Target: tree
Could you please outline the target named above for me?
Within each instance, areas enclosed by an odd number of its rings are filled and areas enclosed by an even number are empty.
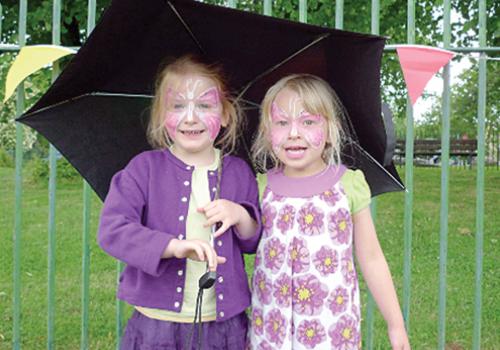
[[[458,83],[451,87],[450,104],[450,133],[452,137],[466,135],[470,138],[477,138],[478,86],[478,69],[477,60],[473,60],[471,68],[464,71],[459,75]],[[486,136],[486,143],[496,143],[498,136],[500,124],[500,91],[498,88],[500,85],[500,66],[498,62],[490,61],[487,64],[487,72]],[[427,129],[434,128],[439,136],[440,135],[442,114],[441,109],[441,99],[436,99],[430,111],[424,115],[424,120],[419,128],[422,132]]]

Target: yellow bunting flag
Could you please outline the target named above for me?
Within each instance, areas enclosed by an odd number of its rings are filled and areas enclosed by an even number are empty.
[[[26,77],[40,69],[52,63],[60,58],[70,54],[75,54],[77,50],[54,45],[36,45],[32,46],[26,46],[22,48],[13,63],[8,72],[6,80],[5,93],[4,102],[12,95],[16,88]]]

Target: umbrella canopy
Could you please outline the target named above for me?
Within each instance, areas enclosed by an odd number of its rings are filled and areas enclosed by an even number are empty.
[[[34,128],[43,135],[58,149],[89,183],[101,199],[105,198],[112,175],[124,167],[133,156],[150,148],[146,139],[146,129],[155,76],[161,62],[167,57],[178,57],[191,53],[222,65],[227,75],[232,92],[246,102],[248,122],[237,154],[248,160],[248,147],[258,124],[258,107],[267,89],[283,76],[294,73],[310,73],[321,77],[332,85],[346,108],[352,144],[344,150],[345,159],[350,159],[353,166],[364,170],[373,195],[403,189],[401,181],[392,163],[382,166],[386,151],[386,135],[381,114],[380,91],[380,63],[385,39],[380,37],[330,29],[293,22],[188,0],[114,0],[84,45],[41,99],[18,120]]]

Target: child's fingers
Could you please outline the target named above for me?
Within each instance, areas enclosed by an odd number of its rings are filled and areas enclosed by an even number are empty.
[[[204,211],[204,215],[205,214],[207,218],[209,218],[220,213],[220,209],[217,207],[215,207]]]
[[[230,226],[223,222],[221,226],[214,234],[214,238],[216,238],[222,235],[229,227]]]
[[[214,225],[219,222],[223,222],[224,220],[224,216],[220,214],[217,215],[212,217],[210,217],[204,225],[204,227],[210,227]]]
[[[208,266],[210,270],[215,270],[217,266],[217,263],[216,254],[214,250],[209,244],[204,242],[200,242],[200,243],[204,250],[206,257],[207,255],[207,260]]]
[[[198,211],[204,212],[208,210],[212,209],[217,206],[218,202],[218,200],[217,200],[209,202],[207,205],[206,205],[200,208],[198,208]]]
[[[226,258],[221,256],[217,256],[217,260],[218,264],[222,264],[226,263]]]
[[[197,244],[193,244],[192,248],[195,252],[200,262],[205,260],[205,255],[202,248],[198,245]]]

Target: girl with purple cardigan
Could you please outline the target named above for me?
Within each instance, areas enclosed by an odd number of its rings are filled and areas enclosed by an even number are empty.
[[[243,160],[226,154],[234,148],[240,117],[237,107],[230,102],[219,68],[204,64],[191,57],[183,57],[170,64],[161,72],[157,82],[148,135],[156,150],[143,152],[131,160],[125,168],[114,176],[102,211],[98,237],[99,244],[108,254],[127,264],[120,279],[117,297],[134,306],[135,310],[127,325],[121,344],[121,349],[184,349],[189,340],[196,304],[199,277],[209,269],[217,272],[216,284],[205,292],[202,304],[202,339],[194,339],[194,345],[202,341],[206,349],[244,349],[247,329],[247,318],[244,311],[250,304],[250,295],[242,253],[253,253],[259,240],[261,228],[257,186],[253,173]],[[218,223],[218,228],[211,239],[211,227]],[[217,144],[223,150],[213,147],[218,136]]]

